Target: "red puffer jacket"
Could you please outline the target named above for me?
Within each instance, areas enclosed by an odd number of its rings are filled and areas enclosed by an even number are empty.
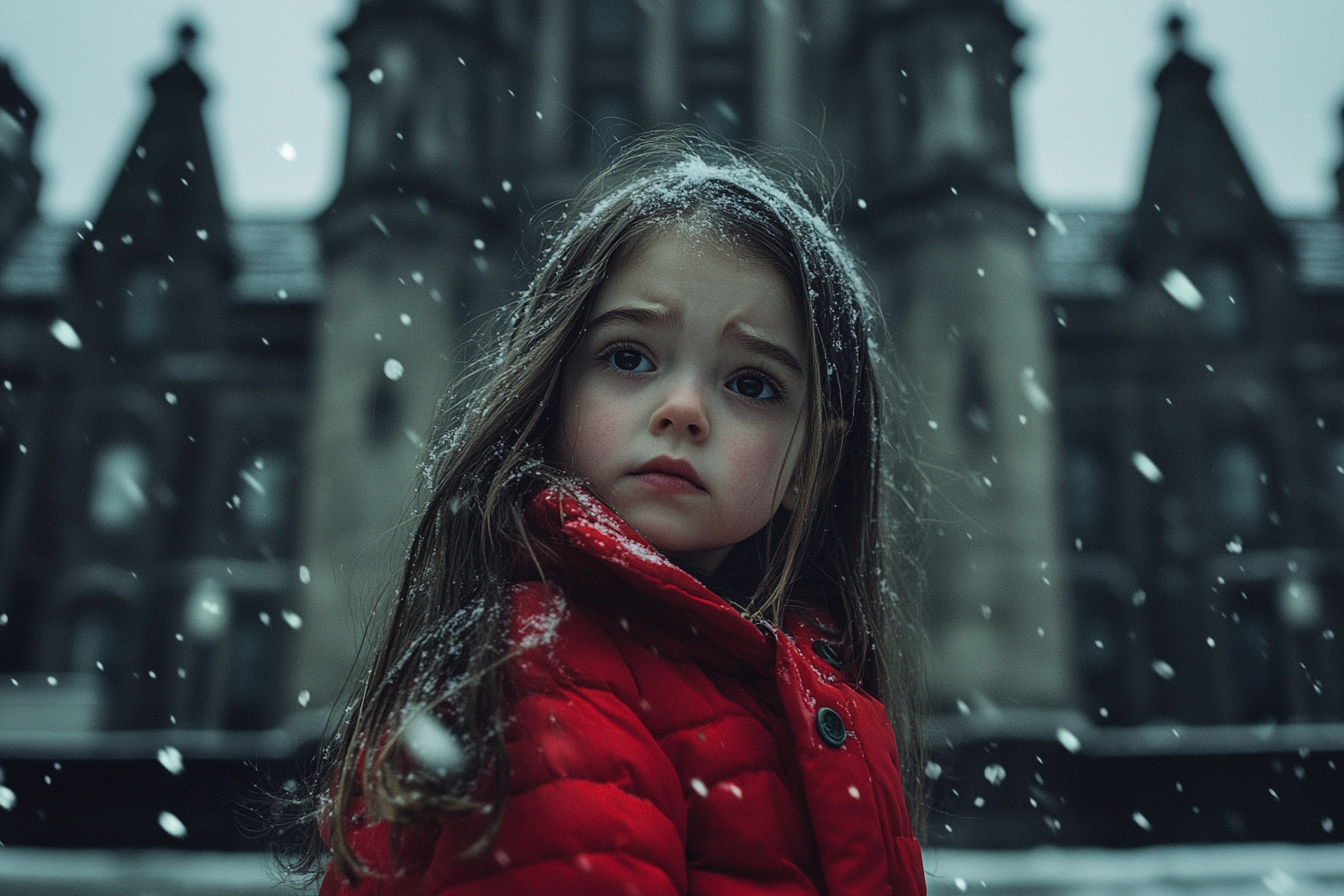
[[[499,837],[484,856],[461,857],[465,837],[451,818],[397,832],[395,853],[389,824],[364,822],[350,830],[351,846],[373,872],[349,887],[334,868],[323,879],[321,896],[389,894],[646,894],[831,894],[925,894],[921,855],[903,801],[895,741],[882,706],[826,660],[833,656],[823,630],[790,616],[783,632],[753,624],[687,573],[668,562],[598,501],[543,491],[528,512],[537,536],[557,545],[550,584],[526,582],[515,588],[512,633],[519,650],[510,667],[514,695],[507,736],[512,776]]]

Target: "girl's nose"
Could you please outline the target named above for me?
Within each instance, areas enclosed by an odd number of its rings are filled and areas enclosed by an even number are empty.
[[[688,385],[675,388],[668,393],[663,401],[656,409],[651,420],[651,429],[654,434],[682,433],[697,441],[703,440],[708,434],[708,421],[703,396],[698,388]]]

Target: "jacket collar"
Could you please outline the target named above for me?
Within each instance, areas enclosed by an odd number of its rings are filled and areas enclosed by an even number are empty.
[[[601,579],[615,579],[627,586],[620,598],[634,612],[642,610],[689,626],[689,633],[739,661],[769,665],[773,663],[773,637],[766,634],[770,626],[759,627],[742,616],[734,607],[685,570],[675,565],[625,522],[617,513],[588,492],[572,486],[550,486],[538,494],[528,509],[527,520],[532,533],[551,549],[542,559],[544,569],[561,581],[580,584],[589,590],[603,590]]]

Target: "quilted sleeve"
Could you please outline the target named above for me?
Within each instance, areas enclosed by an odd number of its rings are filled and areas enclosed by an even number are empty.
[[[630,671],[604,629],[582,610],[570,611],[559,590],[533,583],[515,591],[513,638],[519,650],[510,668],[514,693],[506,736],[512,769],[509,795],[497,841],[484,855],[467,859],[460,856],[461,840],[445,830],[427,864],[419,893],[464,896],[480,894],[642,894],[654,896],[687,892],[685,805],[676,772],[640,717],[640,702]]]

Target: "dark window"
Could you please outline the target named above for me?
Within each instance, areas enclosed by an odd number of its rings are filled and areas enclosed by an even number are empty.
[[[236,480],[238,520],[245,533],[259,539],[268,539],[286,530],[290,522],[290,510],[294,469],[288,454],[280,449],[263,449],[251,453],[239,467]]]
[[[983,361],[977,352],[967,351],[962,354],[960,392],[957,398],[958,422],[963,437],[968,445],[983,451],[992,444],[991,433],[996,422],[993,407],[986,381]]]
[[[1229,614],[1229,661],[1227,666],[1239,711],[1239,722],[1258,723],[1279,718],[1282,712],[1284,690],[1278,657],[1280,645],[1278,617],[1273,582],[1246,582],[1230,586]]]
[[[1269,484],[1270,476],[1265,454],[1256,442],[1247,437],[1235,436],[1216,443],[1212,460],[1212,480],[1214,509],[1224,536],[1246,536],[1263,532],[1268,525],[1271,508]]]
[[[19,440],[16,428],[7,421],[0,419],[0,511],[7,507],[10,499],[10,492],[20,460]]]
[[[125,665],[125,646],[128,641],[128,635],[122,622],[123,616],[115,605],[109,602],[98,602],[87,605],[75,612],[71,622],[65,671],[84,672],[119,670]]]
[[[1114,501],[1111,482],[1111,472],[1107,465],[1104,452],[1094,445],[1075,444],[1067,446],[1064,456],[1064,492],[1066,519],[1071,537],[1082,541],[1084,547],[1097,547],[1109,541]]]
[[[368,401],[368,438],[376,444],[386,445],[395,437],[401,424],[402,412],[402,400],[395,383],[380,374],[376,379]]]
[[[164,334],[165,326],[167,282],[157,269],[141,267],[134,270],[127,280],[121,303],[121,335],[125,345],[135,348],[145,348],[157,344]]]
[[[1191,266],[1190,279],[1199,291],[1203,301],[1197,313],[1201,332],[1207,338],[1217,341],[1233,341],[1243,337],[1247,329],[1247,289],[1240,268],[1229,259],[1219,256],[1211,256],[1200,260]]]
[[[1333,506],[1338,525],[1344,530],[1344,435],[1337,435],[1330,441],[1327,458],[1328,468],[1325,472],[1326,479],[1330,484],[1329,493],[1333,500]]]
[[[279,672],[278,660],[282,655],[280,634],[274,621],[265,624],[257,611],[240,615],[234,625],[228,649],[223,726],[233,729],[259,729],[272,721],[268,709],[273,702],[274,682]],[[277,617],[273,611],[269,616]]]

